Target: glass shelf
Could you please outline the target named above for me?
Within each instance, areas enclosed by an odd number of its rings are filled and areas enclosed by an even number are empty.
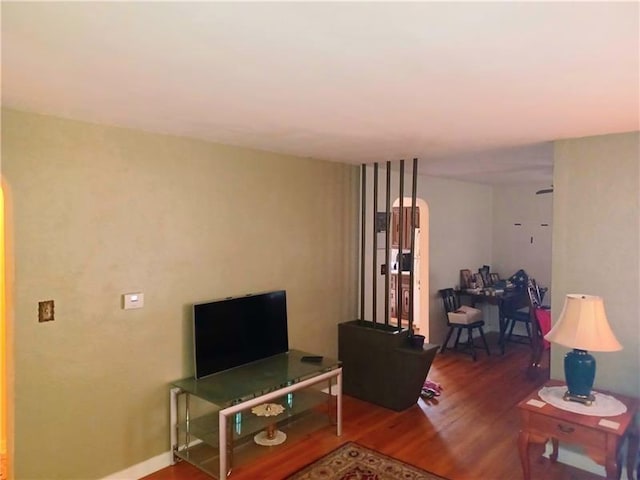
[[[331,426],[331,422],[325,412],[320,413],[313,410],[309,410],[296,415],[277,427],[287,434],[287,440],[280,445],[265,447],[256,444],[251,436],[246,436],[233,444],[233,465],[245,464],[251,461],[279,450],[288,448],[290,443],[303,438],[313,431]],[[178,457],[196,466],[215,478],[219,477],[220,460],[218,447],[195,438],[189,447],[182,447],[173,453]]]
[[[341,435],[341,393],[342,373],[341,362],[331,358],[323,358],[318,362],[303,362],[301,357],[314,355],[296,349],[289,352],[214,374],[201,379],[187,378],[172,382],[170,391],[171,413],[171,440],[174,459],[183,459],[195,465],[212,476],[222,478],[228,476],[231,466],[244,462],[275,449],[283,448],[296,437],[301,438],[313,429],[335,424],[337,436]],[[255,444],[253,437],[274,423],[278,429],[287,433],[287,441],[280,445],[266,447]],[[251,408],[264,403],[278,403],[286,409],[280,415],[264,417],[253,414]],[[324,386],[329,388],[329,394],[319,390]]]
[[[308,388],[274,400],[269,403],[276,403],[285,407],[285,411],[279,415],[271,417],[260,417],[255,415],[249,410],[241,412],[230,418],[229,423],[232,429],[234,443],[239,441],[246,437],[251,436],[266,428],[270,424],[277,423],[279,426],[288,422],[298,415],[324,404],[328,403],[331,398],[328,394],[318,390]],[[191,419],[188,426],[183,420],[178,426],[178,430],[181,436],[188,434],[201,440],[209,445],[217,448],[219,443],[218,413],[215,412]]]

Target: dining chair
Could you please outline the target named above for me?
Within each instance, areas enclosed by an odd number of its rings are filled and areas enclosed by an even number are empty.
[[[531,325],[531,316],[533,312],[529,301],[529,305],[522,309],[505,309],[505,317],[507,322],[506,327],[507,336],[505,340],[517,343],[533,344],[532,330]],[[533,295],[536,297],[536,306],[541,304],[540,290],[534,278],[528,277],[526,287],[529,298]],[[518,323],[522,324],[526,330],[526,335],[521,335],[513,333],[515,327]]]
[[[476,349],[480,347],[475,344],[473,337],[473,331],[477,329],[484,345],[485,350],[489,356],[490,352],[483,330],[485,323],[481,316],[481,311],[471,307],[460,305],[459,299],[453,288],[447,288],[439,290],[443,303],[449,329],[445,340],[440,351],[442,354],[448,348],[448,344],[454,332],[456,332],[456,337],[454,345],[452,349],[467,353],[471,355],[474,361],[476,360]],[[466,343],[460,343],[460,338],[463,331],[467,331],[467,339]]]
[[[516,343],[526,344],[530,344],[532,338],[531,329],[530,312],[528,306],[525,310],[517,310],[507,311],[505,315],[507,322],[507,335],[505,340]],[[521,323],[526,328],[526,335],[512,333],[517,323]]]
[[[537,283],[537,281],[533,278],[529,278],[527,288],[531,288],[536,297],[538,305],[542,306],[543,299],[546,289],[541,288]]]
[[[542,355],[550,346],[548,341],[544,339],[544,334],[549,331],[551,321],[549,307],[541,305],[541,296],[536,284],[534,283],[527,286],[530,305],[530,317],[532,329],[532,351],[530,360],[527,371],[527,376],[533,379],[540,378],[542,370]]]

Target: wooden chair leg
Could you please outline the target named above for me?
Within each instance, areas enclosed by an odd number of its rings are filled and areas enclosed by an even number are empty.
[[[473,336],[472,334],[473,328],[469,327],[467,327],[467,343],[468,347],[471,351],[471,353],[474,363],[476,360],[476,353],[473,341]]]
[[[481,336],[484,346],[488,356],[490,356],[490,352],[482,327],[479,327],[480,336]]]
[[[530,362],[526,372],[527,379],[537,380],[542,372],[541,364],[542,356],[544,352],[544,340],[541,332],[535,325],[533,326],[534,332],[532,337]]]
[[[510,323],[509,330],[508,332],[506,341],[510,341],[512,336],[515,325],[515,323],[516,323],[514,319],[510,319],[509,321]]]
[[[454,348],[457,348],[459,343],[460,337],[462,332],[462,328],[458,327],[458,329],[456,339],[454,346]]]
[[[440,350],[441,353],[445,351],[447,347],[454,330],[454,326],[450,326],[449,331],[443,344]]]
[[[532,368],[540,368],[543,352],[544,354],[544,346],[543,341],[544,341],[542,337],[534,337],[532,345],[532,350],[530,364]]]

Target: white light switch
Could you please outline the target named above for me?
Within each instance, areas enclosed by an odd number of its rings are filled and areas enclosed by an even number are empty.
[[[144,305],[144,294],[139,292],[137,293],[128,293],[123,295],[123,309],[133,309],[142,308]]]

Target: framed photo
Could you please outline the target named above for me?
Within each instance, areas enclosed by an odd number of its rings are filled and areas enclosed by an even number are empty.
[[[472,275],[470,270],[468,269],[462,269],[464,270],[460,270],[460,288],[462,289],[466,289],[470,288],[470,284],[472,279]]]
[[[491,285],[490,274],[489,275],[490,270],[490,267],[486,265],[482,266],[484,267],[478,269],[478,272],[482,280],[482,284],[481,288],[487,287]]]
[[[485,285],[483,277],[481,273],[477,273],[473,275],[473,281],[475,282],[476,286],[476,288],[480,288],[481,289],[485,288]]]
[[[492,285],[493,285],[500,281],[499,274],[497,273],[490,273],[490,280]]]

